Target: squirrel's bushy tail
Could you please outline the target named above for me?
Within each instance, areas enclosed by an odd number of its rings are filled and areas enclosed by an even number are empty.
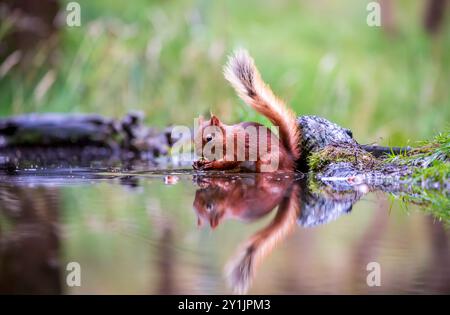
[[[257,111],[269,119],[275,125],[279,127],[280,139],[284,147],[291,155],[294,160],[300,159],[300,132],[295,113],[273,94],[272,90],[262,80],[259,72],[255,66],[253,60],[246,50],[240,49],[230,56],[227,64],[224,69],[225,78],[229,81],[236,91],[239,96],[249,105]]]

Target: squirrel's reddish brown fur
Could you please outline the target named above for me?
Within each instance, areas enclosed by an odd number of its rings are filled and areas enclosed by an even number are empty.
[[[251,148],[256,145],[245,137],[246,160],[250,151],[255,150],[256,154],[256,160],[253,164],[248,161],[238,161],[236,153],[231,158],[224,153],[223,158],[210,160],[201,159],[193,163],[193,168],[205,170],[212,169],[219,170],[240,168],[260,172],[263,164],[267,164],[272,158],[277,158],[279,162],[276,171],[294,171],[295,163],[300,157],[300,133],[295,113],[273,94],[272,90],[262,80],[253,60],[246,50],[237,50],[229,59],[224,71],[225,78],[231,83],[237,93],[244,102],[269,119],[273,124],[279,128],[279,143],[278,150],[269,150],[266,154],[258,148]],[[205,134],[205,128],[212,126],[218,127],[224,133],[222,144],[225,152],[227,142],[236,140],[238,133],[249,126],[254,126],[258,131],[258,141],[260,136],[260,124],[252,122],[245,122],[234,125],[223,124],[214,114],[210,120],[204,121],[200,118],[200,127],[196,137],[196,143],[202,150],[208,142],[216,139],[210,134]],[[270,139],[271,135],[270,129],[266,128],[268,146],[274,146]],[[204,152],[197,147],[197,152]]]

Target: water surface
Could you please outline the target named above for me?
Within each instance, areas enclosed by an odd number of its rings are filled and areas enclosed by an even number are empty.
[[[238,293],[261,294],[336,293],[450,293],[450,234],[444,223],[426,214],[415,206],[404,207],[385,193],[358,186],[346,191],[313,190],[306,176],[238,174],[196,174],[189,171],[154,172],[117,172],[110,170],[73,169],[46,171],[28,169],[14,174],[4,173],[0,174],[0,293],[25,293],[90,294],[103,293],[126,294],[219,294]],[[81,268],[81,285],[72,287],[65,281],[70,272],[65,269],[70,262],[78,262]],[[366,281],[370,271],[366,268],[371,261],[380,264],[381,286],[369,286]]]

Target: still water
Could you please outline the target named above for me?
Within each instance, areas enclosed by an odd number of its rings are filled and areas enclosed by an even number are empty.
[[[405,207],[386,193],[359,187],[344,191],[321,190],[313,192],[306,176],[238,174],[205,174],[200,176],[188,171],[122,173],[68,169],[46,172],[31,169],[11,175],[0,174],[0,293],[108,294],[218,294],[241,293],[253,294],[356,293],[450,293],[450,233],[445,224],[426,214],[416,206]],[[69,262],[76,262],[80,273],[73,275],[74,268],[67,270]]]

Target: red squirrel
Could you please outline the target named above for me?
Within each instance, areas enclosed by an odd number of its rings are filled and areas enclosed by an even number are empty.
[[[264,83],[252,59],[246,50],[240,50],[236,51],[229,59],[224,69],[225,77],[233,87],[239,96],[244,102],[269,119],[273,124],[279,128],[279,139],[269,129],[255,122],[244,122],[234,125],[227,125],[223,123],[214,115],[208,120],[199,119],[199,129],[195,137],[196,151],[202,158],[193,163],[193,168],[199,170],[226,170],[233,169],[248,170],[256,172],[271,171],[280,171],[287,172],[294,171],[296,162],[300,157],[301,151],[299,145],[301,136],[295,113],[275,96],[269,86]],[[245,140],[243,144],[245,148],[245,154],[240,156],[237,147],[238,137],[249,127],[253,127],[256,132],[257,141],[252,141],[247,133],[243,135]],[[220,158],[206,159],[204,152],[207,147],[212,148],[212,153],[216,153],[218,149],[222,149],[223,154]],[[267,149],[261,148],[261,141],[266,136]],[[276,168],[268,167],[272,161],[277,161]],[[219,132],[210,133],[211,127],[215,127]],[[229,152],[231,144],[233,152]]]

